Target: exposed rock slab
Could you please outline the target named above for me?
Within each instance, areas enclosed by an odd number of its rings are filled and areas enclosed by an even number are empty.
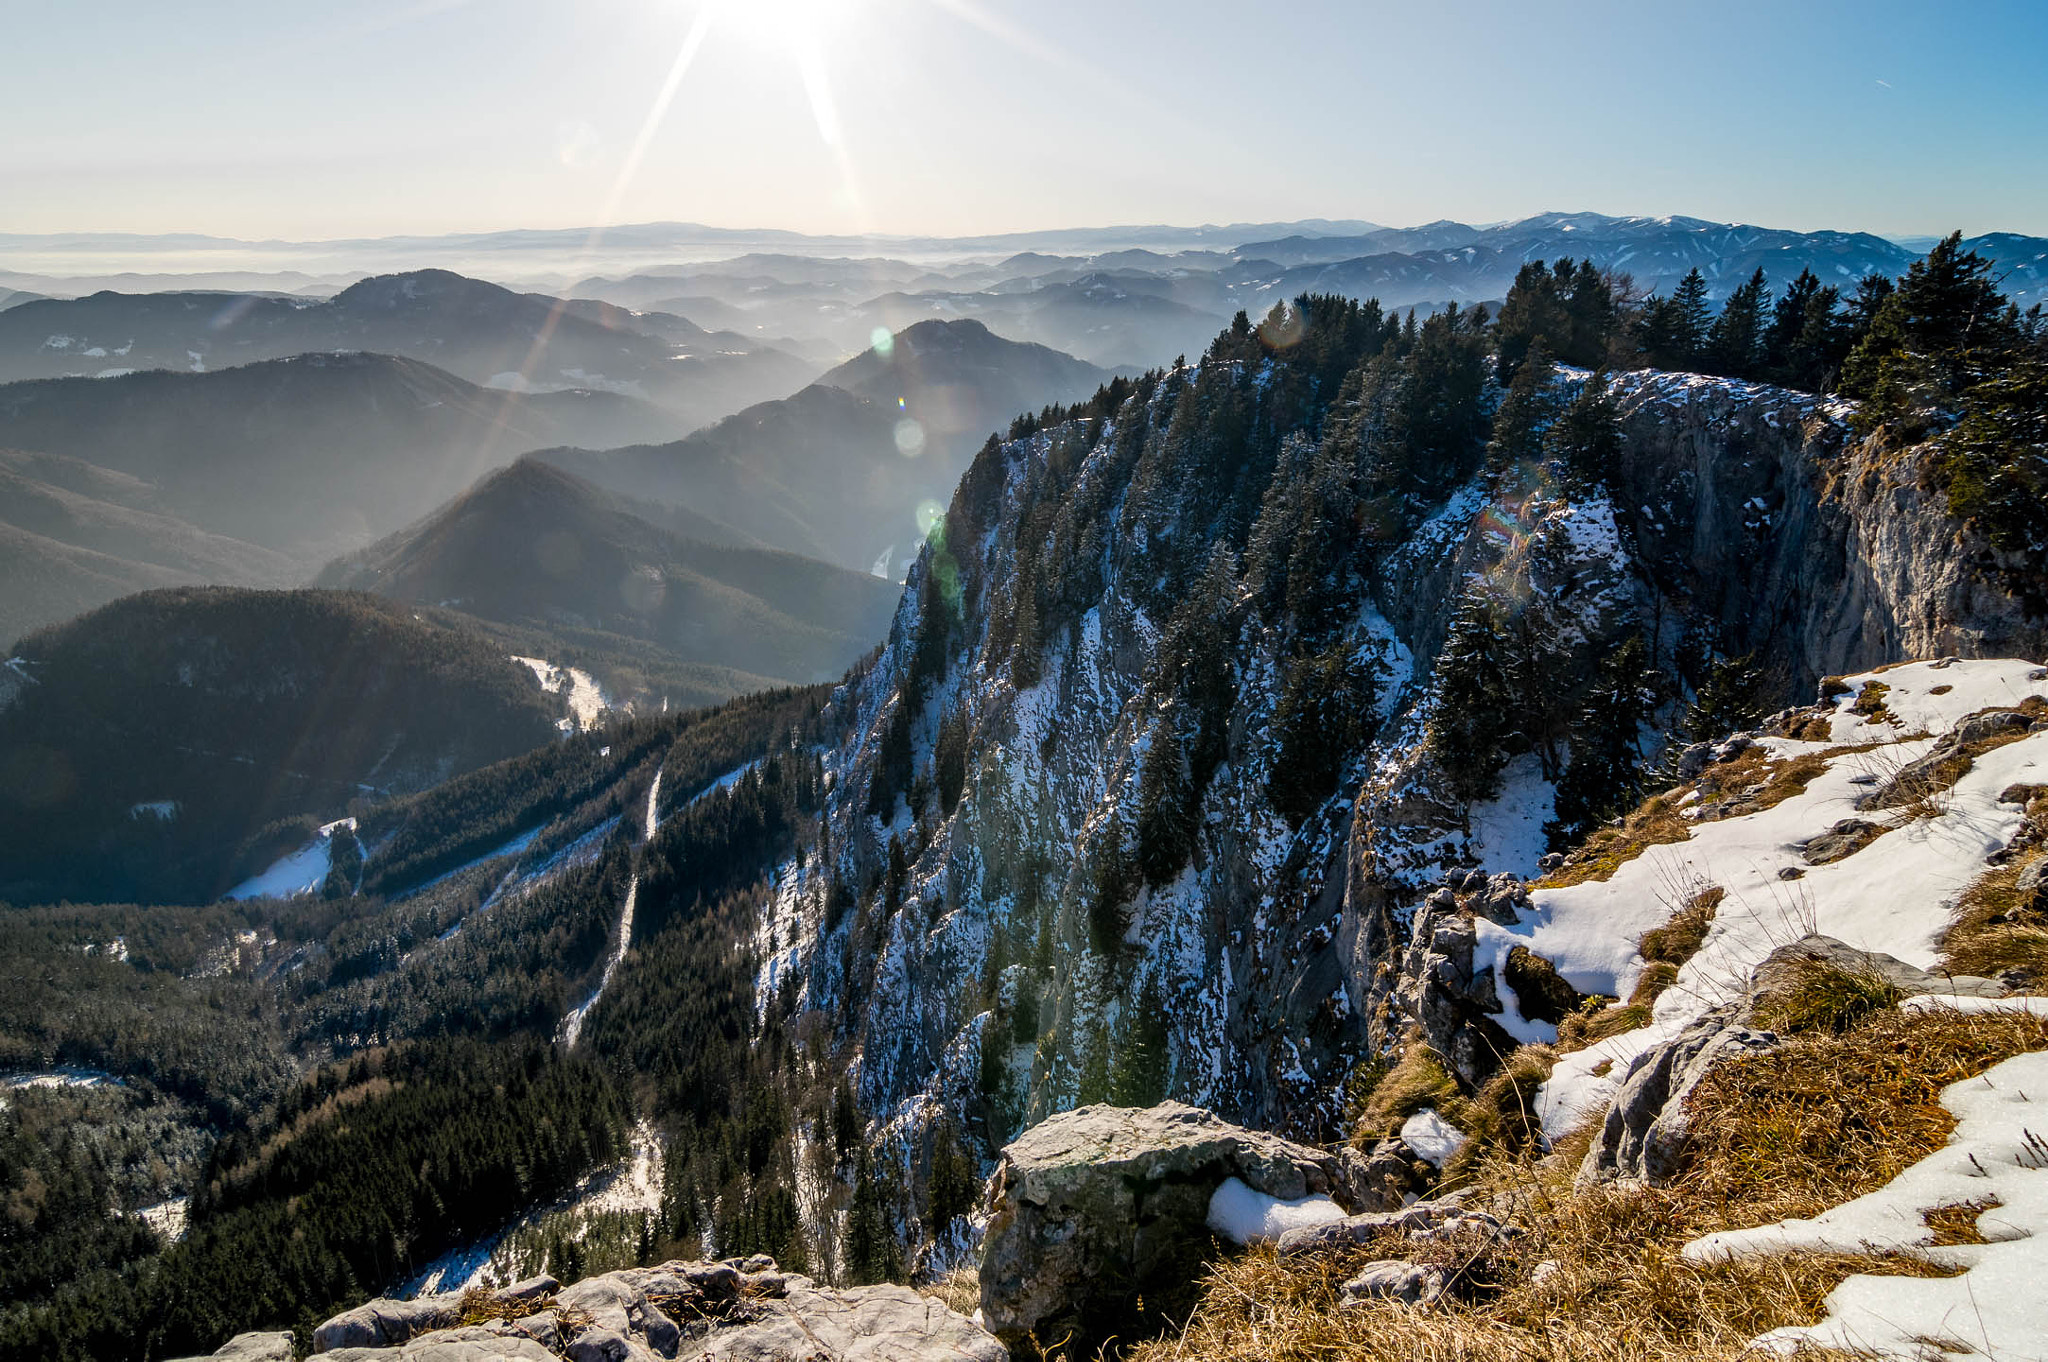
[[[238,1335],[207,1357],[211,1359],[224,1359],[228,1362],[294,1362],[295,1354],[292,1334],[288,1332],[252,1332]],[[181,1362],[203,1362],[195,1357]]]
[[[334,1362],[559,1362],[697,1362],[786,1362],[1007,1362],[1007,1349],[975,1322],[903,1286],[827,1289],[802,1276],[782,1273],[771,1258],[757,1257],[720,1263],[679,1261],[595,1276],[556,1291],[552,1278],[533,1279],[494,1293],[500,1304],[541,1308],[521,1318],[453,1328],[455,1296],[416,1302],[377,1301],[329,1321],[315,1332],[316,1350]],[[322,1340],[363,1338],[374,1329],[386,1342],[381,1345],[323,1344]]]
[[[1056,1339],[1073,1330],[1080,1351],[1120,1331],[1127,1339],[1137,1298],[1158,1306],[1187,1287],[1200,1260],[1214,1248],[1206,1223],[1213,1194],[1232,1177],[1256,1192],[1285,1202],[1341,1190],[1341,1172],[1337,1156],[1226,1123],[1208,1111],[1170,1102],[1144,1110],[1088,1106],[1052,1117],[1007,1146],[991,1189],[992,1205],[981,1270],[983,1322],[1000,1337]]]

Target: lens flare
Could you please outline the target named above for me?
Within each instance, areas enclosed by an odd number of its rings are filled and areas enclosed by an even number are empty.
[[[895,347],[895,339],[893,334],[886,326],[877,326],[872,331],[870,337],[870,345],[876,354],[885,359],[891,358]]]
[[[894,432],[895,444],[902,455],[909,458],[916,458],[924,452],[927,438],[922,424],[913,418],[907,417],[897,423]]]

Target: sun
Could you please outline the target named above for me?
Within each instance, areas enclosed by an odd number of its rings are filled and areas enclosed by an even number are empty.
[[[818,49],[830,40],[842,36],[865,6],[862,0],[708,0],[713,12],[714,27],[764,49],[787,52]]]

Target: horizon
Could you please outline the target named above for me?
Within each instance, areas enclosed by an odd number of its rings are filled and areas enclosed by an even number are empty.
[[[1924,220],[1931,202],[1966,231],[2048,235],[2048,103],[2030,63],[2048,42],[2048,10],[2016,0],[1975,0],[1964,23],[1895,2],[1781,7],[1741,0],[1710,15],[1642,11],[1612,0],[1578,10],[1570,24],[1493,0],[1418,12],[1390,3],[1316,3],[1250,14],[1216,0],[1089,7],[1078,0],[592,0],[571,10],[533,0],[382,0],[341,15],[210,0],[177,9],[112,0],[89,11],[61,7],[17,19],[0,117],[29,132],[0,147],[0,234],[171,233],[292,242],[581,229],[602,222],[780,223],[774,230],[857,238],[992,236],[1063,230],[1020,222],[1260,224],[1323,216],[1389,223],[1514,221],[1563,201],[1594,211],[1915,237],[1948,229]]]

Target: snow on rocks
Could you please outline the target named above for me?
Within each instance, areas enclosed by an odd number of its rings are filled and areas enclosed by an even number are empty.
[[[1757,739],[1773,761],[1818,756],[1825,765],[1804,790],[1767,809],[1696,823],[1684,842],[1652,847],[1602,881],[1534,890],[1522,922],[1508,929],[1581,991],[1626,998],[1645,965],[1636,946],[1643,933],[1663,925],[1692,891],[1712,884],[1726,891],[1702,946],[1656,1003],[1649,1025],[1564,1056],[1537,1098],[1546,1133],[1554,1139],[1613,1100],[1635,1062],[1709,1011],[1743,993],[1754,969],[1779,948],[1815,932],[1925,969],[1936,964],[1937,942],[1959,897],[2022,826],[2023,810],[1999,797],[2016,784],[2048,783],[2048,733],[2036,732],[1977,756],[1970,768],[1926,810],[1867,812],[1864,801],[1884,776],[1931,750],[1935,740],[1917,734],[1945,732],[1976,712],[2048,694],[2035,663],[2010,660],[1909,663],[1847,679],[1825,715],[1826,740]],[[1803,848],[1846,819],[1883,819],[1890,830],[1838,861],[1809,866]],[[1872,681],[1883,686],[1881,712],[1872,697],[1858,713],[1858,699]]]
[[[1447,1121],[1433,1108],[1426,1108],[1409,1117],[1400,1130],[1399,1137],[1421,1158],[1439,1168],[1446,1166],[1469,1140],[1469,1136]]]
[[[1344,1218],[1345,1212],[1330,1196],[1318,1194],[1286,1200],[1253,1190],[1237,1177],[1230,1177],[1218,1186],[1210,1200],[1206,1220],[1208,1228],[1242,1246],[1278,1238],[1288,1230],[1320,1224]]]
[[[1888,1358],[1937,1359],[1960,1354],[2016,1362],[2048,1358],[2048,1300],[2039,1287],[2048,1277],[2048,1051],[2019,1055],[1944,1090],[1941,1101],[1959,1122],[1947,1147],[1911,1166],[1885,1187],[1814,1217],[1707,1236],[1686,1246],[1685,1257],[1699,1263],[1786,1252],[1907,1253],[1961,1274],[1940,1278],[1864,1275],[1851,1276],[1828,1297],[1828,1317],[1817,1325],[1774,1330],[1752,1345],[1788,1355],[1813,1346]],[[1927,1214],[1957,1206],[1986,1206],[1976,1223],[1982,1244],[1938,1245]]]
[[[1029,1130],[1006,1148],[990,1189],[990,1214],[981,1269],[982,1319],[1000,1338],[1057,1337],[1074,1328],[1079,1350],[1102,1340],[1081,1338],[1096,1322],[1130,1313],[1137,1297],[1162,1298],[1187,1287],[1190,1262],[1212,1229],[1248,1241],[1343,1218],[1331,1194],[1342,1186],[1337,1156],[1228,1124],[1207,1111],[1168,1101],[1144,1110],[1091,1105],[1056,1115]]]

